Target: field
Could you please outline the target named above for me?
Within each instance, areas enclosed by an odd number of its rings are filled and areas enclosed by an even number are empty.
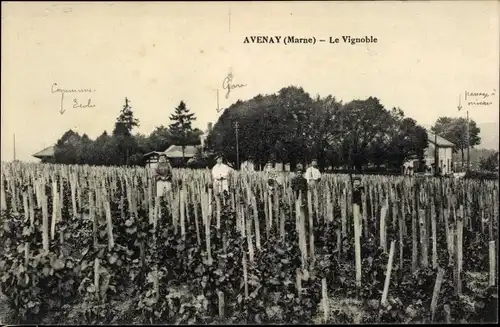
[[[317,188],[310,191],[304,199],[296,199],[289,188],[290,176],[284,177],[284,187],[269,196],[264,175],[260,172],[237,173],[232,176],[230,196],[226,198],[213,196],[209,170],[174,170],[174,188],[165,202],[155,198],[150,171],[142,168],[113,168],[40,164],[2,163],[1,176],[0,284],[6,310],[0,310],[0,323],[270,323],[487,322],[497,321],[498,181],[487,181],[377,176],[361,176],[364,189],[360,206],[352,204],[352,189],[347,175],[325,175]]]

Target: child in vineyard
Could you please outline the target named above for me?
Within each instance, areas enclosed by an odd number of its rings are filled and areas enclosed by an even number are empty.
[[[215,194],[218,194],[224,191],[224,195],[227,196],[229,191],[228,182],[229,176],[233,169],[227,165],[223,163],[223,158],[220,154],[216,157],[217,163],[212,169],[212,176],[214,180],[213,183],[213,187]]]
[[[153,177],[156,183],[156,191],[157,196],[163,197],[165,195],[171,190],[172,174],[172,168],[170,164],[167,159],[167,157],[165,154],[161,154],[159,158],[159,162],[156,168],[155,168]]]
[[[306,199],[307,190],[308,186],[307,181],[304,177],[304,170],[302,164],[298,163],[296,169],[296,173],[293,177],[291,181],[291,185],[293,192],[294,190],[295,197],[298,197],[300,193],[301,194],[303,199]]]
[[[280,177],[278,173],[274,167],[273,168],[273,163],[274,162],[270,161],[266,164],[265,171],[267,175],[267,182],[269,191],[272,192],[280,186]]]

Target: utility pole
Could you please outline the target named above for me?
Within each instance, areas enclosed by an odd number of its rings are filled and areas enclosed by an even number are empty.
[[[13,160],[16,161],[16,148],[15,137],[15,133],[13,136]]]
[[[467,172],[470,171],[470,142],[469,121],[469,117],[468,108],[466,114],[467,120],[467,140],[466,138],[467,144]]]
[[[467,136],[466,134],[467,150],[467,158],[466,171],[469,171],[470,169],[470,140],[469,121],[469,117],[468,108],[466,111],[466,121],[467,127],[466,125],[466,130]],[[457,107],[459,112],[462,108],[461,101],[461,94],[459,94],[459,103]],[[463,167],[463,160],[462,162],[462,169]],[[467,99],[467,94],[466,97]]]
[[[434,169],[434,176],[437,177],[439,176],[438,162],[439,162],[438,148],[437,139],[437,133],[434,133],[435,137],[434,138],[434,148],[435,146],[434,155],[434,162],[435,160]]]
[[[237,122],[235,122],[235,126],[236,140],[236,144],[237,160],[237,164],[236,169],[239,169],[239,138],[238,140],[239,123]]]

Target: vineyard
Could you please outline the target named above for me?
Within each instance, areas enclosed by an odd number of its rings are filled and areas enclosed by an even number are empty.
[[[359,204],[353,204],[353,192],[348,175],[324,175],[319,185],[304,196],[296,196],[289,187],[291,176],[285,175],[283,187],[269,192],[264,174],[260,172],[237,172],[231,176],[231,191],[226,197],[213,194],[209,170],[174,169],[172,192],[165,199],[155,198],[150,170],[142,168],[115,168],[16,163],[1,163],[0,288],[6,310],[0,310],[0,323],[72,323],[77,324],[138,323],[350,323],[493,322],[497,320],[498,182],[393,176],[362,176],[363,190]]]

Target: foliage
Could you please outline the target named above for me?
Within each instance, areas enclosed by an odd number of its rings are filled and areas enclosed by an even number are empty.
[[[402,110],[396,109],[390,111],[384,108],[378,99],[371,97],[365,100],[356,100],[343,104],[330,95],[323,98],[318,96],[314,99],[301,88],[292,86],[281,89],[277,94],[259,95],[247,101],[238,101],[227,109],[220,117],[207,139],[208,148],[213,151],[222,152],[229,162],[236,162],[236,153],[235,124],[239,125],[239,142],[240,162],[255,157],[258,164],[262,165],[272,158],[281,162],[289,162],[292,170],[297,163],[305,163],[316,157],[320,167],[332,166],[336,167],[345,166],[356,167],[359,171],[363,165],[370,164],[399,167],[403,161],[412,156],[422,156],[427,144],[427,137],[424,129],[416,124],[414,120],[404,117]]]
[[[460,150],[462,161],[464,161],[464,150],[468,146],[473,147],[480,144],[481,140],[479,135],[480,129],[474,120],[469,120],[469,142],[467,142],[467,120],[462,117],[457,118],[449,117],[440,117],[431,128],[432,132],[437,134],[455,144],[456,150]]]
[[[200,143],[200,137],[202,133],[198,128],[191,129],[190,122],[179,125],[179,129],[186,128],[185,138],[180,141],[177,129],[173,130],[162,125],[154,129],[148,136],[140,133],[133,135],[132,130],[139,125],[139,120],[135,118],[128,98],[125,98],[125,103],[115,123],[112,135],[110,135],[105,131],[93,141],[85,133],[82,137],[77,133],[71,130],[64,133],[55,146],[55,154],[54,163],[69,164],[80,164],[110,166],[129,165],[143,165],[144,161],[143,155],[153,151],[165,151],[170,145],[183,143],[186,145],[196,145]],[[186,114],[183,110],[187,110],[184,105],[182,112],[172,115],[183,121],[187,119],[193,120],[194,114]]]
[[[180,145],[182,148],[182,155],[183,161],[185,156],[185,147],[190,144],[190,141],[193,137],[192,121],[196,120],[195,114],[190,112],[185,103],[182,100],[177,108],[176,106],[174,113],[169,117],[172,122],[169,127],[170,132],[176,145]]]
[[[321,314],[321,280],[326,279],[330,303],[335,304],[338,299],[357,299],[364,314],[361,323],[405,323],[430,321],[430,304],[437,273],[430,263],[431,247],[427,268],[421,261],[422,226],[430,226],[431,210],[428,199],[436,199],[437,264],[446,270],[434,322],[445,322],[444,305],[450,305],[453,321],[482,322],[495,320],[491,315],[496,304],[496,287],[484,287],[480,278],[469,279],[467,273],[484,274],[489,268],[489,242],[498,229],[498,205],[491,200],[498,194],[498,182],[443,179],[418,180],[410,177],[362,176],[365,190],[361,243],[361,289],[355,284],[355,255],[350,182],[346,175],[324,175],[312,204],[310,220],[304,219],[308,258],[302,261],[304,249],[299,247],[301,227],[297,226],[294,197],[285,189],[278,188],[270,198],[273,208],[269,207],[265,173],[236,173],[231,177],[231,195],[209,198],[210,172],[174,168],[173,191],[165,199],[156,199],[150,191],[152,186],[150,172],[141,168],[96,167],[13,163],[2,166],[2,209],[0,215],[0,283],[11,310],[16,313],[15,323],[61,323],[90,324],[105,323],[178,324],[309,323]],[[446,217],[452,229],[463,204],[470,220],[465,220],[463,232],[463,289],[460,297],[455,294],[456,280],[453,276],[453,263],[446,239]],[[396,242],[387,305],[380,305],[387,269],[389,253],[381,248],[380,213],[387,197],[388,209],[386,219],[387,245]],[[60,218],[55,225],[55,238],[50,237],[48,252],[42,251],[44,220],[48,228],[57,214],[52,203],[61,208]],[[334,323],[353,323],[352,318],[337,308],[330,312]],[[419,225],[412,225],[414,205],[430,215]],[[412,271],[412,242],[418,245],[416,270]],[[219,291],[224,294],[224,317],[219,317]],[[110,247],[107,215],[111,217],[114,245]],[[209,239],[212,262],[208,262],[207,241]],[[298,270],[302,288],[299,293],[296,279]],[[314,260],[309,246],[314,235]],[[441,207],[455,211],[444,216]],[[284,184],[289,185],[289,176],[284,176]],[[60,197],[53,198],[54,191],[60,192]],[[246,280],[243,266],[246,261]]]
[[[131,132],[134,127],[139,127],[139,120],[136,118],[134,118],[133,112],[129,102],[128,98],[125,98],[125,103],[115,124],[115,128],[112,135],[125,135],[130,136]]]
[[[498,161],[499,156],[499,152],[495,152],[486,158],[481,158],[480,164],[480,168],[487,171],[498,171],[499,163],[499,159]]]

